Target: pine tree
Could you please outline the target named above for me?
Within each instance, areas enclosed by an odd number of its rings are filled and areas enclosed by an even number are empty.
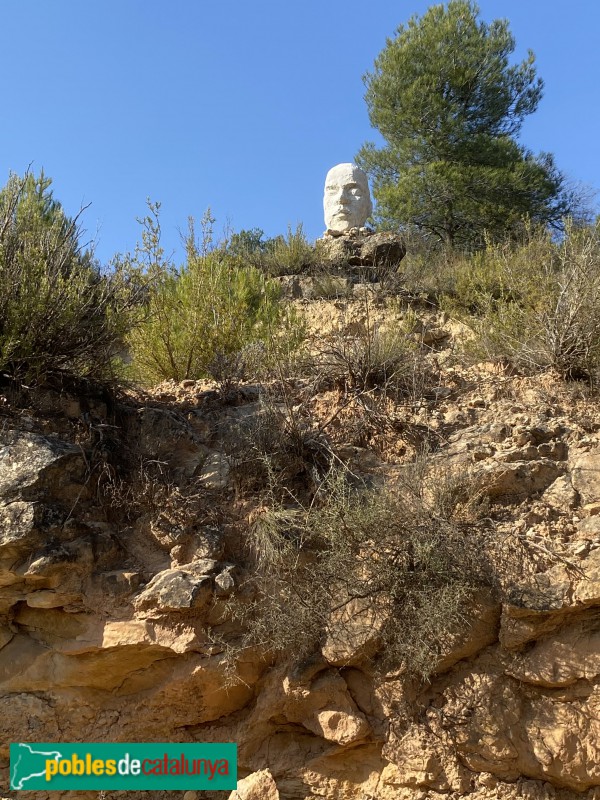
[[[479,9],[471,0],[452,0],[446,5],[433,6],[420,18],[416,16],[400,27],[375,61],[375,70],[365,76],[367,104],[372,125],[380,131],[387,143],[382,149],[369,142],[361,150],[356,161],[372,175],[380,222],[389,227],[413,225],[450,246],[477,246],[485,236],[498,237],[519,229],[525,216],[541,224],[560,226],[562,217],[570,211],[570,199],[564,190],[564,179],[550,154],[534,155],[516,140],[525,117],[535,111],[542,96],[543,83],[537,76],[532,52],[518,65],[508,63],[516,45],[506,20],[495,20],[489,25],[478,19]]]

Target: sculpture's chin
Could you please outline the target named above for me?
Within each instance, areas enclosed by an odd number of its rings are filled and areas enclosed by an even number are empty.
[[[343,232],[353,227],[354,226],[347,221],[343,221],[336,220],[330,221],[327,225],[328,230],[331,230],[337,232]]]
[[[354,218],[349,215],[342,213],[331,216],[326,222],[327,228],[336,231],[344,231],[356,226],[356,222]]]

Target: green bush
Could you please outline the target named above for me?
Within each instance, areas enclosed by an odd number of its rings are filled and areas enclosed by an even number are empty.
[[[295,231],[288,225],[287,237],[281,235],[263,240],[263,231],[259,229],[245,230],[232,235],[226,249],[231,254],[237,255],[245,262],[259,269],[270,277],[278,277],[283,275],[298,274],[309,269],[315,261],[315,251],[304,235],[302,224],[298,224]]]
[[[68,219],[59,203],[53,199],[49,180],[42,174],[38,177],[29,174],[22,178],[12,175],[0,195],[0,372],[17,380],[35,382],[57,373],[101,379],[111,376],[114,357],[120,348],[132,321],[131,310],[135,300],[134,293],[120,275],[102,274],[91,253],[85,252],[79,243],[81,233],[77,219]]]
[[[600,225],[577,227],[567,224],[565,236],[557,243],[547,231],[532,231],[521,245],[490,246],[483,252],[463,261],[455,273],[455,290],[448,306],[472,327],[476,337],[473,349],[478,356],[508,359],[517,366],[529,372],[552,368],[565,378],[595,379],[600,367]]]
[[[187,240],[187,263],[178,270],[166,261],[160,245],[160,229],[156,214],[158,207],[151,207],[153,215],[145,218],[144,242],[133,261],[140,269],[143,265],[141,254],[147,257],[146,271],[152,283],[142,319],[129,338],[135,374],[147,383],[167,379],[182,380],[211,376],[226,385],[250,374],[257,374],[272,359],[295,346],[302,337],[301,324],[280,300],[280,289],[277,283],[266,278],[260,270],[245,263],[243,259],[222,248],[210,249],[210,236],[205,229],[203,246],[195,244],[193,227]]]
[[[355,336],[341,336],[323,349],[318,362],[325,376],[346,390],[355,391],[367,391],[373,389],[401,391],[408,388],[412,381],[413,374],[416,367],[414,349],[403,331],[380,330],[376,326],[361,335]]]
[[[266,250],[261,267],[270,275],[275,276],[300,273],[307,270],[313,265],[315,258],[314,248],[309,243],[304,234],[302,224],[298,224],[295,231],[288,227],[287,237],[279,236],[267,242]]]
[[[460,259],[460,251],[443,246],[436,238],[421,231],[415,226],[406,225],[401,229],[406,248],[406,254],[398,268],[397,280],[405,290],[414,295],[420,296],[423,300],[434,305],[442,295],[452,292],[454,285],[454,263]]]

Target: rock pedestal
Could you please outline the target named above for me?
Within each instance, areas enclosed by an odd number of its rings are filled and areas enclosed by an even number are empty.
[[[405,243],[400,235],[390,232],[374,232],[367,228],[355,228],[336,236],[326,235],[318,241],[317,245],[323,257],[324,261],[334,267],[342,268],[346,266],[370,270],[374,268],[396,270],[406,253]]]

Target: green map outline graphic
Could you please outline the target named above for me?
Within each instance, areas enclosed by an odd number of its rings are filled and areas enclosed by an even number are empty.
[[[35,750],[29,745],[25,743],[19,743],[14,746],[19,748],[27,748],[30,754],[44,756],[44,765],[41,772],[31,773],[25,777],[21,777],[17,782],[17,769],[22,759],[20,754],[11,771],[11,777],[10,784],[12,790],[23,790],[23,783],[35,777],[44,777],[46,770],[46,762],[49,756],[54,757],[54,760],[57,761],[64,756],[58,751],[39,751]]]

